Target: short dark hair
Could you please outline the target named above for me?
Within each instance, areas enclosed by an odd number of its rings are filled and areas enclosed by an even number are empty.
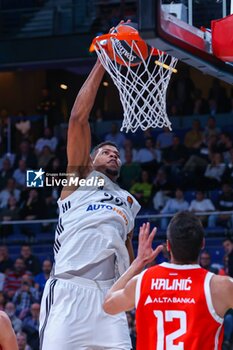
[[[92,158],[94,158],[96,155],[98,150],[103,147],[103,146],[108,145],[115,147],[118,151],[119,153],[119,149],[118,146],[113,142],[109,141],[105,141],[100,143],[94,147],[91,153]]]
[[[181,263],[186,264],[195,262],[198,258],[201,249],[204,236],[204,229],[201,222],[197,216],[190,212],[186,211],[182,211],[174,215],[174,216],[170,222],[167,231],[167,238],[170,244],[172,254],[175,260]]]

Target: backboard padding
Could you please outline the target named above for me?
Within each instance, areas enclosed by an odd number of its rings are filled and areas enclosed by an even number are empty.
[[[165,11],[162,8],[160,0],[140,0],[139,9],[139,13],[142,9],[146,9],[146,14],[140,16],[139,26],[141,36],[152,46],[167,52],[188,64],[206,73],[232,84],[233,82],[233,66],[220,60],[212,54],[212,47],[209,38],[211,35],[206,35],[203,31],[188,24]],[[146,18],[148,13],[148,21]]]

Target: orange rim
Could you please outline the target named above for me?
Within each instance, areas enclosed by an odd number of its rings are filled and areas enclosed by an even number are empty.
[[[109,34],[104,34],[100,36],[98,36],[94,38],[90,47],[89,50],[91,52],[95,51],[95,46],[97,42],[98,42],[112,38],[116,38],[120,40],[143,40],[138,33],[126,33],[128,34],[122,33],[107,33]]]
[[[94,52],[96,48],[96,43],[102,41],[107,40],[111,38],[116,38],[120,40],[135,40],[139,41],[139,40],[143,41],[144,40],[140,37],[139,33],[107,33],[109,34],[104,34],[96,37],[94,38],[91,45],[90,44],[89,52]],[[153,47],[151,47],[151,53],[153,56],[157,56],[162,53],[163,53],[163,51]],[[106,46],[107,42],[106,44],[101,44],[102,46]]]

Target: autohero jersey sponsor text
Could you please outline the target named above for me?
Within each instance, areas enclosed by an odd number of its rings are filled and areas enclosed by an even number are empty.
[[[131,203],[127,198],[127,202],[122,198],[117,196],[113,196],[113,195],[106,192],[103,193],[103,198],[99,200],[99,203],[93,203],[88,205],[86,209],[86,212],[93,211],[99,211],[103,210],[112,211],[119,215],[123,218],[126,225],[128,225],[128,220],[126,215],[122,209],[120,207],[125,208],[130,207]]]

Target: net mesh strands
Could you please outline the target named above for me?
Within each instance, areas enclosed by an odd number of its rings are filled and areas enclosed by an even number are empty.
[[[149,56],[145,59],[140,51],[140,47],[137,45],[138,39],[132,40],[132,35],[130,41],[130,47],[126,60],[115,36],[109,34],[95,39],[92,45],[93,47],[91,51],[95,50],[101,63],[104,67],[111,77],[119,92],[121,103],[123,107],[123,121],[121,131],[130,132],[135,132],[140,127],[143,131],[151,127],[154,128],[158,127],[161,128],[165,126],[171,129],[171,123],[167,115],[166,108],[166,94],[168,86],[172,73],[176,71],[175,67],[178,60],[164,52],[149,47]],[[140,56],[141,63],[135,66],[131,66],[130,57],[135,54],[135,49]],[[111,40],[112,53],[110,58],[107,48],[107,40]],[[124,64],[118,64],[116,59],[120,57]]]

